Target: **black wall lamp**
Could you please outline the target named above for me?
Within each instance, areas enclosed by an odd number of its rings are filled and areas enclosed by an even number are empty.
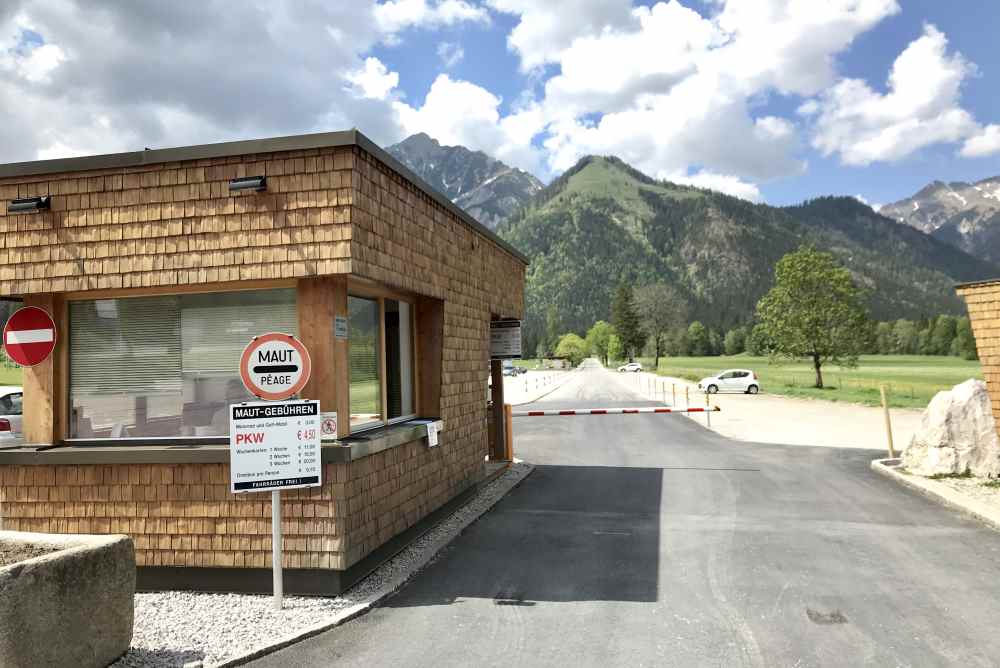
[[[252,191],[261,192],[267,189],[266,177],[262,176],[254,177],[242,177],[229,180],[229,192]]]
[[[7,210],[7,214],[18,213],[25,213],[44,210],[49,210],[51,205],[51,196],[41,196],[26,198],[14,199],[8,203]]]

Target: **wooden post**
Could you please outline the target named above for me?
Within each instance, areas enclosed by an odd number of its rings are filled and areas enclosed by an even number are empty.
[[[310,380],[301,393],[302,398],[319,400],[321,411],[336,411],[338,415],[338,438],[344,438],[350,434],[349,361],[349,343],[347,339],[339,339],[334,336],[335,316],[348,317],[347,275],[332,276],[300,279],[297,285],[297,293],[299,320],[299,336],[308,349],[312,360],[312,372]]]
[[[504,420],[505,444],[504,459],[511,462],[513,461],[512,434],[512,406],[509,404],[504,404]]]
[[[890,459],[894,459],[896,457],[894,449],[890,416],[885,389],[885,384],[880,385],[880,392],[885,421],[887,439],[888,443],[888,454]]]
[[[501,360],[491,360],[492,407],[495,429],[495,436],[491,451],[489,454],[492,461],[502,461],[505,445],[506,433],[504,415],[504,378]]]
[[[49,313],[52,317],[57,329],[55,350],[47,359],[34,367],[22,367],[23,405],[22,429],[26,443],[39,445],[56,444],[69,435],[68,396],[68,320],[65,300],[60,295],[47,293],[26,296],[24,306],[35,306]]]

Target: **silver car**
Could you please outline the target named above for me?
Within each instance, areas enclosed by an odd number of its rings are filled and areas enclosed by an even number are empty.
[[[718,392],[739,392],[749,394],[757,394],[760,390],[760,382],[753,370],[743,369],[730,369],[713,376],[704,378],[698,382],[698,388],[710,394],[714,394]]]
[[[18,386],[0,386],[0,441],[8,439],[18,438],[22,437],[22,416],[23,410],[22,406],[23,388]]]

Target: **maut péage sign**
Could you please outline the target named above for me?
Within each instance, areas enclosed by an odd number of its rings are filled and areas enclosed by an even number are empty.
[[[490,321],[522,318],[525,258],[356,131],[349,131],[6,165],[0,166],[0,297],[42,310],[52,320],[51,355],[24,370],[24,445],[0,451],[0,515],[4,528],[42,532],[127,533],[135,539],[140,587],[271,591],[269,495],[231,490],[230,437],[238,418],[229,407],[285,395],[319,403],[319,463],[302,448],[270,451],[259,480],[305,478],[318,466],[320,485],[283,492],[285,586],[288,592],[335,593],[357,576],[362,558],[378,558],[380,546],[482,480],[497,428],[484,399],[489,368]],[[237,447],[256,448],[271,442],[266,428],[249,430]],[[428,447],[428,423],[437,426],[437,447]],[[287,338],[252,343],[263,333],[278,333]]]

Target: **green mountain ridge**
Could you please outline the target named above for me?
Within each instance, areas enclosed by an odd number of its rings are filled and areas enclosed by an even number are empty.
[[[557,331],[582,333],[598,319],[607,319],[614,289],[621,280],[638,286],[660,280],[673,284],[687,299],[691,318],[722,330],[750,322],[757,302],[772,285],[774,264],[785,254],[808,242],[835,255],[869,292],[873,316],[879,319],[912,318],[965,311],[954,291],[954,283],[1000,275],[1000,268],[881,215],[851,197],[823,197],[789,208],[752,203],[712,191],[653,180],[615,157],[585,157],[499,226],[497,232],[531,259],[527,277],[525,347],[532,354],[546,327],[546,317],[551,311]]]

